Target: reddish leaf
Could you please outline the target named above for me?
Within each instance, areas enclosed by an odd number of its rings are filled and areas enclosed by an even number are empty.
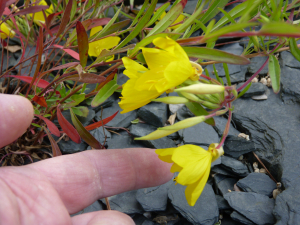
[[[7,7],[16,2],[18,0],[8,0],[6,3],[6,5]],[[5,1],[6,0],[4,0],[4,1]]]
[[[6,0],[0,0],[0,18],[1,18],[5,10],[6,6]]]
[[[59,106],[57,106],[57,118],[60,125],[63,131],[69,136],[71,140],[78,144],[81,143],[81,139],[78,132],[77,131],[64,117],[61,112],[59,108]]]
[[[83,69],[86,66],[88,57],[89,44],[88,41],[88,36],[84,27],[80,21],[77,21],[76,25],[76,29],[77,35],[78,45],[79,53],[80,63]]]
[[[34,116],[39,118],[43,120],[46,124],[48,128],[52,134],[58,137],[60,137],[60,132],[56,125],[53,122],[46,118],[42,116],[38,115],[35,114]]]
[[[43,10],[47,10],[49,7],[50,6],[39,5],[37,6],[32,6],[28,8],[24,9],[21,10],[13,14],[13,16],[22,15],[26,15],[26,14],[39,12]]]
[[[31,83],[31,82],[33,78],[33,77],[22,76],[12,75],[5,75],[5,77],[11,77],[19,79],[27,83]],[[40,79],[38,82],[38,85],[36,80],[33,84],[33,85],[37,85],[37,87],[44,88],[48,86],[49,84],[50,83],[44,80]]]
[[[95,90],[98,91],[106,84],[113,79],[118,70],[116,68],[112,73],[107,76],[105,81],[98,85],[97,89]]]
[[[52,148],[52,153],[53,157],[59,156],[62,155],[62,154],[57,144],[52,136],[46,128],[45,131],[47,134],[51,144]]]
[[[74,59],[79,60],[80,60],[79,54],[73,50],[69,49],[64,49],[63,46],[58,45],[54,44],[53,47],[61,49],[74,58]]]
[[[44,96],[39,96],[35,95],[32,100],[40,105],[44,107],[47,107],[47,104],[45,99]]]
[[[10,14],[11,12],[8,7],[5,7],[3,14],[3,15],[7,15],[6,16]]]
[[[94,123],[85,127],[85,129],[89,131],[95,129],[104,125],[111,121],[118,113],[120,111],[117,111],[117,112],[113,114],[113,115],[106,118],[101,121]]]
[[[67,80],[80,81],[78,82],[89,83],[101,83],[105,81],[106,79],[105,77],[90,73],[81,73],[83,74],[79,75],[78,74],[66,77]]]
[[[59,37],[60,33],[61,35],[62,33],[66,28],[68,23],[69,23],[71,10],[72,10],[73,1],[71,0],[69,0],[63,15],[61,21],[61,23],[59,27],[58,31],[56,35],[56,37]]]
[[[76,66],[80,63],[77,62],[70,62],[72,63],[68,63],[52,68],[47,71],[43,72],[42,75],[39,76],[42,76],[51,72],[52,71],[59,70],[71,67]]]
[[[102,147],[100,143],[86,130],[76,116],[72,110],[73,109],[70,109],[71,117],[73,123],[83,140],[87,143],[93,148],[97,149],[101,149]]]
[[[107,24],[111,19],[112,18],[101,18],[99,19],[94,19],[93,18],[92,23],[88,28],[89,29],[100,26],[103,26]]]
[[[186,5],[188,0],[182,0],[180,3],[183,7],[183,9]]]

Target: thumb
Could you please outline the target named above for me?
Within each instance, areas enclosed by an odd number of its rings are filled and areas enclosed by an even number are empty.
[[[0,94],[0,147],[7,145],[14,141],[24,133],[32,121],[33,117],[33,107],[29,100],[23,97],[15,95]]]

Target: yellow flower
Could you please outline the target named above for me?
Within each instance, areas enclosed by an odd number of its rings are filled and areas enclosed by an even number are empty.
[[[115,36],[111,36],[111,37],[104,38],[93,42],[89,43],[89,49],[88,54],[91,56],[98,57],[100,54],[104,49],[108,50],[114,47],[119,44],[120,40],[121,40],[120,37]],[[92,36],[102,30],[102,26],[98,26],[91,29],[90,36]],[[111,59],[107,61],[111,61],[113,59]]]
[[[44,15],[42,11],[34,13],[34,16],[33,14],[29,14],[31,18],[33,15],[33,19],[36,24],[40,26],[41,26],[41,23],[45,24],[45,19]],[[45,11],[46,16],[48,16],[53,13],[53,5],[51,4],[49,8],[46,10]],[[38,5],[42,5],[47,6],[47,2],[45,0],[41,0],[38,4]],[[36,0],[32,1],[35,2],[36,2]]]
[[[153,99],[165,92],[171,90],[185,81],[190,77],[193,77],[198,71],[190,62],[188,56],[179,44],[170,38],[164,38],[160,37],[153,40],[153,44],[161,49],[142,48],[143,55],[148,66],[148,69],[126,57],[122,59],[126,69],[123,73],[130,78],[123,87],[121,102],[119,104],[123,111],[120,113],[123,113],[134,110],[149,103]]]
[[[178,176],[175,179],[176,182],[182,185],[186,186],[185,194],[187,201],[190,206],[194,206],[197,200],[200,196],[208,179],[210,173],[211,163],[224,154],[223,148],[216,149],[218,143],[214,143],[209,146],[207,151],[199,146],[193,145],[184,145],[177,148],[157,149],[156,152],[161,160],[169,163],[173,163],[170,171],[173,173],[175,172],[179,172]]]
[[[5,39],[9,36],[11,38],[13,38],[15,34],[15,33],[7,24],[0,21],[1,25],[0,26],[0,31],[1,29],[0,35],[1,39]]]
[[[173,24],[171,25],[176,24],[184,20],[185,18],[185,16],[181,14],[180,14],[178,18],[172,23]],[[159,18],[158,20],[161,20],[165,17],[166,13],[167,12],[163,12]],[[173,26],[170,27],[171,30],[174,30],[180,26],[182,25],[180,24]]]

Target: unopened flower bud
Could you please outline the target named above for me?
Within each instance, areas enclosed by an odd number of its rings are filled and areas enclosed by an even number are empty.
[[[195,95],[190,93],[184,92],[182,92],[178,93],[187,99],[192,100],[190,101],[198,102],[200,99]]]
[[[199,83],[201,84],[197,84],[191,85],[177,89],[175,89],[175,92],[179,92],[184,91],[189,93],[198,94],[212,94],[224,92],[225,88],[226,87],[219,85],[205,84]]]
[[[150,100],[156,102],[161,102],[167,104],[184,104],[188,102],[189,102],[189,100],[183,97],[172,96],[166,97],[154,99]]]
[[[174,132],[179,130],[188,128],[200,123],[206,120],[205,116],[196,116],[198,117],[194,117],[186,119],[176,123],[176,124],[169,126],[158,128],[160,130],[173,130]]]

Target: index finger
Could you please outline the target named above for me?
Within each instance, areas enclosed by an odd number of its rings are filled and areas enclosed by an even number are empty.
[[[64,203],[70,214],[79,211],[91,204],[96,200],[101,198],[110,196],[131,190],[147,187],[157,186],[170,180],[173,176],[170,172],[170,164],[161,161],[155,153],[153,149],[140,148],[136,149],[95,150],[84,151],[80,153],[69,155],[61,156],[43,161],[27,166],[44,173],[57,191]]]

